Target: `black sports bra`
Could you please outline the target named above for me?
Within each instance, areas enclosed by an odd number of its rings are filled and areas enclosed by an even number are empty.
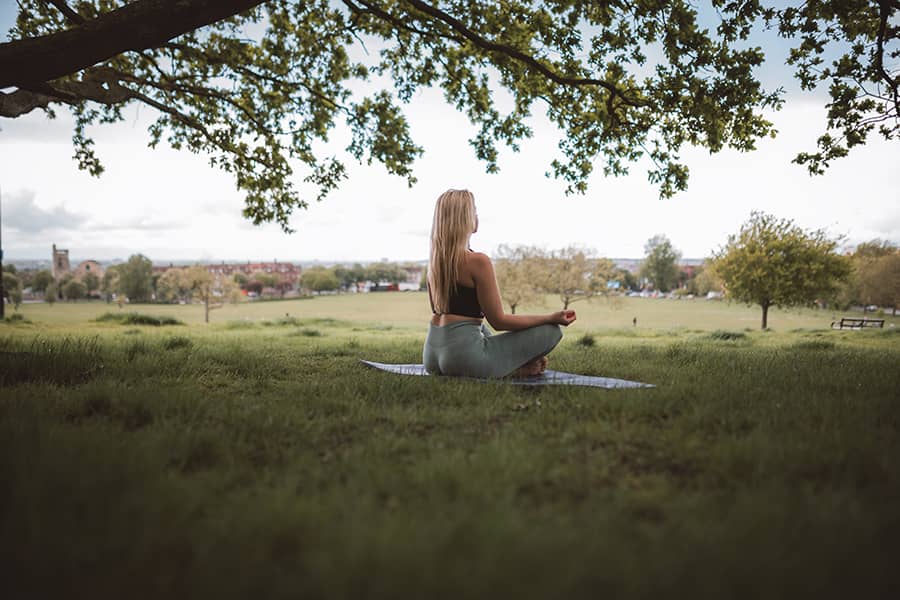
[[[451,290],[447,314],[451,314],[476,318],[483,318],[483,314],[477,296],[477,291],[475,287],[470,287],[457,284],[455,291]],[[431,303],[433,313],[438,314],[434,307],[429,288],[429,299]]]

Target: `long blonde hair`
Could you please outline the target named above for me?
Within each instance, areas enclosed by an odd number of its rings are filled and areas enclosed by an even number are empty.
[[[448,190],[438,198],[435,208],[431,236],[430,257],[427,278],[432,303],[435,312],[441,314],[449,312],[449,300],[451,293],[457,288],[457,279],[467,251],[469,239],[476,226],[476,215],[473,194],[467,190]]]

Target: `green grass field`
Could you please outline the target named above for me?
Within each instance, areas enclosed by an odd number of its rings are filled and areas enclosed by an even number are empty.
[[[900,321],[888,317],[884,331],[830,331],[833,312],[771,311],[769,332],[758,332],[759,309],[710,302],[639,299],[575,304],[580,317],[551,356],[552,368],[651,382],[656,389],[521,388],[504,384],[395,376],[363,368],[358,359],[419,363],[429,309],[422,293],[326,297],[223,307],[204,325],[200,306],[131,306],[123,310],[179,319],[187,324],[158,327],[92,321],[115,304],[27,305],[21,310],[31,323],[0,323],[0,571],[6,598],[41,598],[68,595],[102,598],[216,597],[221,598],[565,598],[694,596],[703,598],[890,597],[900,593],[900,406]]]

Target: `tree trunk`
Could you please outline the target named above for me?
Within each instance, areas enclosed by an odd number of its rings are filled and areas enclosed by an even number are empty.
[[[46,35],[7,42],[0,45],[0,88],[25,85],[49,81],[72,74],[130,50],[140,50],[158,47],[176,37],[259,5],[265,0],[138,0],[115,10],[107,12],[78,26]]]
[[[512,304],[510,305],[511,309],[511,314],[515,315],[516,311],[516,304]]]
[[[209,295],[207,294],[205,298],[204,305],[205,303],[205,322],[208,323],[209,321]]]
[[[761,329],[766,331],[767,327],[767,319],[769,306],[769,302],[766,301],[761,304],[762,310],[762,322]]]

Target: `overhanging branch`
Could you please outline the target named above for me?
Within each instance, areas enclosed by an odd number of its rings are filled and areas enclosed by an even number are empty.
[[[629,97],[615,84],[602,79],[569,77],[557,73],[533,57],[511,46],[491,41],[477,34],[456,18],[433,6],[419,0],[404,0],[418,11],[444,22],[476,46],[484,50],[505,55],[529,66],[557,84],[569,86],[598,86],[606,89],[611,95],[619,97],[624,104],[637,107],[646,105],[641,100]]]
[[[0,44],[0,89],[10,87],[26,87],[30,84],[49,81],[80,71],[124,52],[155,48],[179,36],[262,4],[266,0],[138,0],[65,31]]]

